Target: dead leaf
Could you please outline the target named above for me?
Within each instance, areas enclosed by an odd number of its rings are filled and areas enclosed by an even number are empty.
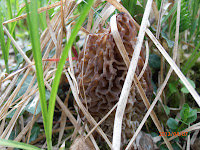
[[[82,136],[78,136],[74,141],[70,147],[70,150],[95,150],[95,149],[92,143],[88,138],[86,139]]]

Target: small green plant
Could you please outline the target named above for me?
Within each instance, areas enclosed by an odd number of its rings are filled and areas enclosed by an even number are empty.
[[[181,132],[185,129],[192,123],[196,121],[197,117],[197,110],[195,109],[190,108],[188,104],[186,103],[185,103],[182,108],[180,112],[180,117],[176,118],[169,118],[167,121],[167,125],[170,131],[161,133],[158,135],[157,133],[153,132],[151,134],[153,137],[158,136],[164,136],[164,135],[168,137],[168,138],[172,136],[176,136],[180,136],[184,138],[188,136],[190,134],[187,132]],[[177,144],[177,142],[181,142],[182,141],[178,139],[180,138],[178,137],[171,141],[171,144],[174,150],[180,150],[180,148]],[[163,141],[163,139],[162,139],[156,143],[160,150],[166,150],[169,149],[165,146],[167,145],[160,145]]]
[[[137,0],[122,0],[122,3],[123,5],[128,11],[135,20],[140,24],[141,22],[144,11],[144,7],[142,7],[146,5],[142,4],[142,6],[137,4]]]
[[[178,81],[182,84],[183,84],[183,87],[181,89],[182,92],[186,94],[189,93],[188,89],[185,87],[181,80]],[[194,82],[195,81],[193,81],[188,78],[189,79],[187,79],[194,89],[196,88],[196,86]]]
[[[170,131],[178,133],[185,129],[186,128],[197,119],[197,110],[195,109],[190,108],[188,104],[186,103],[185,103],[182,108],[180,112],[180,118],[176,118],[180,121],[178,124],[177,120],[176,120],[173,118],[169,118],[167,122],[168,128],[169,126]]]
[[[190,14],[188,8],[188,6],[186,2],[182,2],[181,5],[180,20],[180,26],[179,33],[180,33],[190,28],[191,23],[191,19]],[[172,18],[170,26],[170,37],[173,38],[175,34],[174,35],[176,28],[176,19],[177,13],[176,11]]]
[[[168,86],[169,88],[169,92],[167,94],[167,99],[174,94],[176,94],[176,97],[181,95],[180,94],[180,93],[178,89],[177,88],[177,87],[180,83],[181,85],[182,86],[180,90],[181,90],[182,93],[187,94],[190,92],[188,90],[182,82],[181,80],[177,80],[176,82],[170,82]],[[194,89],[196,88],[196,85],[194,81],[189,79],[188,77],[187,79],[190,84],[191,84]]]

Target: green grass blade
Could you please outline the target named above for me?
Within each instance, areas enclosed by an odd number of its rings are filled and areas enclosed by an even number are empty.
[[[17,21],[13,22],[11,25],[10,34],[13,35],[15,27],[16,27]],[[7,51],[9,51],[10,46],[11,42],[10,38],[8,38],[6,48]],[[20,16],[25,9],[25,7],[21,8],[17,15],[16,16],[16,17]]]
[[[197,44],[200,40],[200,35],[199,37],[200,33],[200,19],[198,19],[198,24],[196,32],[196,36],[194,42],[195,45],[197,45]]]
[[[29,9],[27,4],[27,0],[25,0],[26,4],[27,11],[28,17],[28,23],[30,31],[31,41],[32,45],[33,55],[35,63],[37,79],[40,96],[40,100],[42,112],[43,119],[45,131],[47,143],[48,149],[51,150],[52,148],[52,144],[48,128],[49,127],[48,122],[47,110],[47,106],[45,94],[45,89],[43,77],[42,59],[40,46],[39,27],[39,20],[37,10],[37,1],[33,0],[31,2],[30,8],[31,12],[29,15]]]
[[[32,145],[27,144],[20,142],[18,142],[10,140],[0,139],[0,145],[3,146],[7,146],[17,148],[28,150],[41,150],[41,149],[36,147]]]
[[[191,16],[192,20],[191,21],[191,25],[190,32],[188,33],[190,33],[189,37],[190,41],[193,36],[193,33],[194,35],[196,28],[197,30],[199,29],[195,27],[197,27],[198,23],[199,15],[198,13],[200,4],[199,5],[200,1],[198,0],[194,0],[196,1],[190,1],[191,7],[190,12],[191,10]]]
[[[4,33],[2,24],[3,22],[3,16],[1,12],[1,8],[0,10],[0,38],[1,36],[0,40],[2,52],[3,55],[6,68],[6,72],[9,73],[8,58],[9,53],[6,51],[6,47],[5,44],[6,46],[5,42]]]
[[[11,0],[6,0],[7,4],[7,12],[6,13],[8,14],[7,17],[8,15],[7,20],[14,18],[13,17],[13,13],[16,11],[14,10],[13,12],[13,7],[11,6],[15,5],[12,3],[15,3]],[[6,24],[8,25],[8,30],[10,30],[12,25],[13,24],[8,23],[10,24]],[[13,46],[15,54],[17,54],[17,51],[15,47]],[[15,39],[15,32],[11,34],[14,39]],[[9,49],[10,47],[6,47],[8,52],[9,52]],[[10,46],[10,44],[8,45]]]
[[[39,13],[40,24],[43,32],[45,30],[47,26],[45,13],[41,13],[40,15]]]
[[[46,18],[46,12],[42,12],[44,13],[40,13],[39,16],[40,21],[40,25],[42,29],[43,32],[47,27]],[[40,7],[43,7],[47,4],[45,0],[41,1],[40,2]]]
[[[176,2],[170,11],[167,16],[166,15],[162,21],[161,26],[165,21],[169,20],[168,19],[171,15],[177,8],[177,2]]]
[[[183,74],[187,74],[187,73],[195,63],[200,56],[200,50],[198,53],[197,51],[199,50],[200,46],[200,42],[199,42],[195,49],[192,53],[187,61],[184,65],[184,66],[182,70],[183,70]]]
[[[6,19],[12,19],[12,11],[11,4],[10,0],[7,0],[7,8],[8,12],[7,10],[8,16],[9,18]],[[10,30],[11,25],[9,23],[8,26]]]
[[[137,0],[122,0],[122,3],[124,7],[128,10],[132,17],[133,16],[135,15],[135,8]]]
[[[48,111],[49,119],[49,123],[48,121],[50,136],[52,132],[52,126],[54,111],[55,104],[57,92],[60,80],[60,79],[65,62],[66,58],[67,58],[69,49],[71,48],[73,43],[80,28],[90,10],[91,7],[94,1],[95,0],[88,0],[88,4],[86,5],[84,10],[81,14],[78,21],[77,22],[72,31],[71,36],[68,42],[63,50],[60,61],[59,62],[55,76],[53,83],[52,90],[50,97]]]
[[[181,4],[180,19],[180,24],[179,33],[180,33],[190,28],[191,22],[191,17],[189,13],[188,7],[186,2],[182,2]],[[173,38],[174,36],[174,35],[176,28],[176,20],[177,12],[175,12],[172,18],[172,20],[170,24],[170,37]]]
[[[160,10],[161,2],[161,0],[156,0],[156,4],[159,11]]]
[[[200,42],[199,42],[195,49],[192,53],[189,58],[183,66],[183,68],[181,69],[184,75],[186,75],[188,72],[194,65],[197,60],[200,56],[200,51],[198,51],[200,47]],[[178,79],[174,84],[173,82],[173,84],[176,89],[179,83]],[[167,99],[174,93],[176,92],[169,92],[168,90]]]
[[[12,34],[14,31],[15,27],[17,23],[17,21],[15,21],[14,23],[13,21],[10,32]],[[24,7],[20,9],[16,16],[17,17],[21,15],[25,9],[25,7]]]

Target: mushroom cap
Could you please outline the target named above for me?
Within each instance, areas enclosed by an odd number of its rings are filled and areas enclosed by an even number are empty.
[[[76,76],[80,91],[80,95],[83,103],[87,102],[87,106],[90,113],[102,115],[106,113],[115,105],[119,98],[125,79],[128,70],[122,58],[115,42],[111,33],[110,26],[107,30],[100,26],[100,30],[95,34],[89,34],[89,35],[85,51],[81,51],[78,58],[78,61],[75,68],[75,76]],[[133,22],[128,15],[124,13],[117,14],[117,24],[120,35],[123,42],[128,55],[131,60],[134,49],[136,41],[137,30]],[[146,94],[148,99],[150,99],[152,95],[153,90],[151,82],[151,71],[148,65],[143,75],[140,80],[140,82]],[[130,104],[132,109],[134,107],[138,107],[143,113],[145,108],[145,107],[139,94],[137,90],[133,84],[133,92],[130,93],[131,100],[129,100],[127,106]],[[144,47],[142,47],[136,70],[136,75],[138,76],[142,69],[145,62]],[[86,100],[82,99],[86,98]]]
[[[110,27],[106,28],[100,27],[99,31],[95,34],[89,34],[88,41],[87,39],[86,49],[81,51],[78,58],[78,61],[75,67],[75,74],[79,88],[81,100],[84,105],[87,106],[88,110],[93,117],[98,121],[118,102],[128,69],[119,51],[112,35]],[[139,123],[143,117],[145,112],[146,108],[140,95],[134,84],[133,84],[130,92],[123,119],[122,131],[122,138],[125,144],[126,138],[131,138]],[[119,33],[129,57],[131,59],[133,54],[136,41],[137,29],[130,17],[126,13],[117,14],[117,24]],[[151,82],[151,70],[148,64],[144,73],[140,80],[140,82],[147,97],[150,101],[152,94],[153,90]],[[113,111],[107,119],[103,123],[101,126],[104,132],[112,138],[112,134],[114,119],[115,112]],[[138,62],[138,64],[135,72],[138,77],[145,62],[145,58],[144,47],[142,47]]]

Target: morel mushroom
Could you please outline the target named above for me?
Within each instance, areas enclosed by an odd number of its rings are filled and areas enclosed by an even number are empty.
[[[100,27],[99,31],[95,34],[89,34],[89,35],[85,51],[81,51],[79,55],[77,64],[75,68],[75,76],[76,76],[80,92],[80,96],[84,105],[88,107],[88,110],[94,118],[98,121],[118,102],[119,98],[125,79],[128,70],[113,38],[110,27],[106,28]],[[131,138],[138,124],[142,119],[145,112],[145,106],[136,88],[133,83],[132,89],[126,107],[123,123],[122,139],[123,139],[122,143],[125,143],[128,138]],[[133,22],[128,15],[124,13],[117,14],[117,24],[120,35],[123,42],[128,55],[131,60],[134,49],[136,41],[137,30]],[[148,65],[146,69],[140,80],[140,84],[141,84],[146,94],[148,99],[150,99],[152,95],[153,88],[151,82],[151,71]],[[101,127],[108,136],[112,137],[114,118],[115,112],[113,112],[106,120]],[[142,47],[136,71],[136,75],[138,76],[142,69],[145,62],[144,47]]]

